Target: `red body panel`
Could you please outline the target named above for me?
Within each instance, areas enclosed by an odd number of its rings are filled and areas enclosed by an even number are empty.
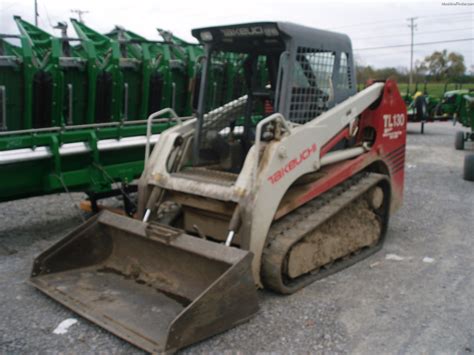
[[[369,152],[363,154],[353,159],[348,160],[322,168],[321,171],[326,172],[325,176],[319,179],[310,185],[309,191],[300,197],[297,204],[301,205],[363,170],[367,170],[387,174],[390,178],[392,190],[392,201],[391,208],[392,212],[401,206],[403,198],[404,180],[404,171],[407,115],[405,104],[394,81],[388,80],[385,85],[380,103],[373,109],[368,108],[363,112],[359,121],[359,130],[357,142],[362,142],[365,130],[372,128],[375,132],[375,140]],[[338,140],[346,135],[346,129],[333,140]],[[327,153],[329,149],[322,149],[322,155]],[[332,141],[326,146],[333,146]]]

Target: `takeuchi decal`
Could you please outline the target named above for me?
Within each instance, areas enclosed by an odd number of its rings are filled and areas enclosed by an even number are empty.
[[[300,152],[299,156],[292,159],[283,167],[278,170],[270,176],[269,175],[268,179],[273,185],[274,184],[280,181],[285,175],[289,173],[297,167],[304,161],[317,151],[317,145],[314,143],[309,147]]]

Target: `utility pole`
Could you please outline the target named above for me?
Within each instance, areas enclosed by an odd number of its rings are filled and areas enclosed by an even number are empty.
[[[37,28],[38,24],[38,19],[39,15],[38,10],[38,4],[37,0],[34,0],[34,11],[35,25]]]
[[[412,18],[408,18],[409,23],[408,27],[410,28],[411,32],[411,42],[410,61],[410,65],[409,82],[409,89],[413,82],[413,59],[414,39],[414,32],[417,26],[414,21],[418,18],[416,17],[410,17]]]
[[[73,13],[76,13],[78,16],[79,22],[84,23],[82,15],[90,12],[88,11],[77,9],[71,9],[72,14]]]

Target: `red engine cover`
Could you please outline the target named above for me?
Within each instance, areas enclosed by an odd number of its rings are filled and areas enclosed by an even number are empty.
[[[380,102],[374,104],[372,108],[367,108],[360,116],[358,127],[357,143],[366,140],[364,136],[371,132],[375,136],[370,151],[355,158],[322,168],[321,171],[326,172],[325,176],[312,183],[300,197],[293,203],[293,207],[301,205],[363,170],[368,170],[386,174],[391,179],[392,193],[392,201],[391,208],[392,212],[401,206],[403,197],[407,114],[406,107],[395,82],[391,80],[387,80],[384,87]],[[349,136],[348,129],[344,129],[331,141],[321,149],[321,155],[325,155],[336,142]]]
[[[361,118],[359,139],[363,138],[362,136],[367,127],[374,127],[376,134],[376,138],[371,151],[373,158],[382,160],[386,168],[391,180],[392,190],[392,210],[400,207],[403,199],[405,162],[406,140],[407,113],[405,104],[400,94],[395,81],[387,80],[384,90],[381,102],[374,110],[368,109],[364,111]]]

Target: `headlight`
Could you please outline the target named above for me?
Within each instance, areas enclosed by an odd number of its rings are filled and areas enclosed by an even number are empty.
[[[207,41],[212,41],[213,39],[212,33],[208,31],[204,31],[200,33],[200,37],[202,41],[209,42]]]

